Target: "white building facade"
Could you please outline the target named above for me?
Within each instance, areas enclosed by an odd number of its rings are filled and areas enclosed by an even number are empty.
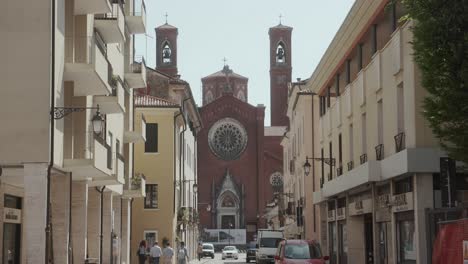
[[[2,68],[1,78],[6,81],[0,92],[0,119],[4,125],[0,131],[1,201],[0,208],[5,214],[0,225],[0,232],[3,238],[0,253],[4,263],[46,263],[47,258],[55,263],[82,263],[87,260],[104,263],[129,263],[130,246],[130,205],[132,197],[144,196],[144,179],[135,179],[133,172],[133,143],[144,140],[145,127],[133,127],[133,89],[146,87],[144,59],[134,62],[133,45],[133,35],[146,33],[146,14],[144,2],[140,1],[97,0],[13,1],[8,0],[0,29],[8,41],[1,46]]]

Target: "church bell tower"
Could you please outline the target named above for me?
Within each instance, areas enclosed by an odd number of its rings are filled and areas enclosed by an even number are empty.
[[[178,30],[175,26],[169,25],[166,20],[166,24],[160,26],[155,29],[156,33],[156,69],[162,72],[171,76],[175,76],[178,74],[177,63],[177,42]]]
[[[270,45],[270,97],[271,119],[271,126],[288,126],[289,122],[287,115],[287,106],[288,90],[287,86],[289,82],[291,82],[292,69],[291,44],[292,27],[282,25],[280,21],[279,25],[278,25],[269,29]]]

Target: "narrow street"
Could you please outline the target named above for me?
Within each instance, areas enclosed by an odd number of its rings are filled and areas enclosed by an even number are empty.
[[[239,257],[238,260],[232,259],[230,259],[222,260],[221,253],[215,253],[215,258],[213,259],[207,257],[203,258],[199,261],[197,260],[199,259],[195,259],[191,261],[190,260],[190,264],[220,264],[239,263],[246,263],[246,253],[239,253]]]

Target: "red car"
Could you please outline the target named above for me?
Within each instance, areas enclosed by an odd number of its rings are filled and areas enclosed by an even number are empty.
[[[275,264],[298,264],[302,263],[313,264],[325,264],[328,259],[329,261],[329,256],[322,256],[322,255],[319,243],[314,240],[284,240],[279,243],[277,251],[275,258]]]

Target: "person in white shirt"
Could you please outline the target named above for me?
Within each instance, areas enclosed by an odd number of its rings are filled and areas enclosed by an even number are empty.
[[[170,247],[170,243],[167,243],[165,248],[162,250],[163,264],[172,264],[172,258],[174,254],[174,250]]]
[[[158,242],[156,241],[153,246],[150,250],[150,255],[152,259],[152,264],[159,264],[160,262],[160,258],[162,254],[162,250],[161,249],[158,245]]]

